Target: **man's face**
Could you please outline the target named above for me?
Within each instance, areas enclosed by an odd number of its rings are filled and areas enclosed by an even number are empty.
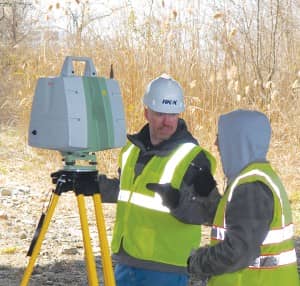
[[[165,140],[169,139],[175,132],[177,128],[178,122],[179,114],[173,114],[161,113],[153,111],[149,109],[145,108],[145,117],[149,123],[150,137],[151,142],[154,146],[160,143]]]

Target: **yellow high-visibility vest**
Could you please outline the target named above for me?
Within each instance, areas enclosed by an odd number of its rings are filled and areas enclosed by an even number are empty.
[[[206,152],[207,157],[210,161],[213,169],[215,168],[215,159],[206,151],[197,145],[190,143],[185,143],[181,145],[167,156],[153,156],[144,168],[141,174],[135,178],[134,169],[139,155],[140,149],[136,146],[130,143],[121,151],[121,166],[120,191],[118,199],[117,212],[117,216],[113,234],[112,247],[113,253],[118,253],[121,243],[126,252],[134,258],[185,267],[187,263],[187,259],[192,249],[199,247],[201,236],[201,229],[200,225],[195,225],[182,223],[171,215],[169,208],[163,205],[160,195],[146,188],[146,183],[170,183],[175,188],[179,189],[184,176],[192,160],[202,151]]]
[[[273,193],[274,203],[274,212],[269,231],[260,248],[260,256],[255,259],[247,268],[231,273],[215,276],[211,278],[208,285],[213,286],[280,286],[284,285],[295,286],[299,284],[297,269],[297,261],[293,238],[293,226],[290,206],[287,195],[280,180],[267,161],[266,163],[254,163],[245,168],[227,188],[225,193],[220,202],[217,210],[211,233],[211,244],[214,245],[225,239],[226,233],[226,225],[225,212],[226,208],[230,203],[237,186],[247,183],[258,181],[267,185]]]

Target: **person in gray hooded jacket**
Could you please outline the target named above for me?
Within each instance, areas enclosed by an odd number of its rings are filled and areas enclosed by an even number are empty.
[[[223,196],[219,203],[212,227],[211,238],[211,245],[207,247],[202,247],[192,252],[188,260],[188,271],[196,275],[202,280],[209,280],[208,286],[261,286],[298,285],[298,279],[295,249],[293,239],[293,228],[291,211],[287,195],[280,180],[266,159],[271,135],[271,130],[268,118],[261,112],[245,110],[237,110],[221,116],[218,123],[217,145],[220,153],[223,170],[227,178],[227,186]]]

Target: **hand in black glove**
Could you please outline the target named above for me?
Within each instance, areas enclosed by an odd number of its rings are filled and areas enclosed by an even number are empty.
[[[187,261],[187,269],[189,273],[197,277],[197,279],[201,280],[202,285],[206,285],[211,276],[211,275],[208,274],[203,272],[201,268],[201,264],[200,261],[202,260],[201,257],[206,251],[208,247],[209,246],[203,246],[205,247],[200,247],[200,248],[196,250],[192,250],[192,251]]]
[[[196,195],[203,196],[208,196],[211,191],[216,187],[216,182],[209,169],[205,168],[199,168],[197,174],[195,175],[194,180],[193,182]]]
[[[63,192],[66,192],[74,189],[74,185],[73,178],[67,175],[66,171],[62,170],[61,170],[51,173],[52,183],[55,184],[60,184],[62,193]]]
[[[95,193],[99,193],[99,188],[98,184],[97,171],[89,172],[82,172],[72,171],[60,170],[51,174],[52,182],[59,187],[60,192],[66,192],[72,190],[79,194],[92,195]]]
[[[162,198],[162,201],[163,205],[171,209],[173,209],[177,207],[179,203],[180,195],[180,194],[179,190],[172,187],[170,183],[161,184],[155,183],[148,183],[146,186],[148,189],[158,193]]]
[[[100,193],[100,191],[98,181],[98,176],[96,170],[95,172],[91,172],[83,173],[85,172],[79,173],[78,173],[75,179],[74,187],[76,194],[82,194],[86,195],[86,196],[95,194],[96,193]]]

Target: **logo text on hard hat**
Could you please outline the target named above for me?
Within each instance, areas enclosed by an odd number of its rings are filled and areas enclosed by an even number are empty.
[[[162,102],[162,104],[171,105],[177,105],[177,100],[163,99]]]

